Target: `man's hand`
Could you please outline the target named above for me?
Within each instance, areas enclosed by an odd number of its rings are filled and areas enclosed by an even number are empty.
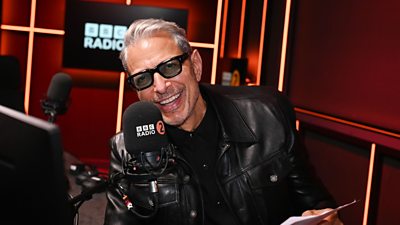
[[[338,218],[338,214],[336,212],[330,215],[325,218],[324,219],[324,220],[317,224],[320,225],[343,225],[343,222]],[[329,208],[325,208],[327,209],[313,210],[308,210],[302,213],[302,216],[319,215],[329,210],[332,210]]]

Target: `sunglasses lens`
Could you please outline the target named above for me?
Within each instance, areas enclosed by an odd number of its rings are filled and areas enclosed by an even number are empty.
[[[174,57],[167,61],[161,63],[156,67],[152,69],[148,69],[146,70],[132,75],[127,78],[128,83],[135,89],[140,91],[147,88],[153,84],[153,77],[154,73],[158,72],[160,74],[165,78],[171,78],[176,76],[182,72],[182,64],[188,57],[188,53],[184,53],[184,54]]]
[[[141,90],[146,88],[152,84],[152,74],[149,72],[144,72],[142,73],[137,75],[133,77],[132,78],[132,82],[131,82],[136,89]]]
[[[159,70],[162,75],[167,78],[171,78],[177,75],[181,72],[182,66],[181,62],[177,59],[173,59],[173,60],[168,61],[163,64],[162,63],[159,67]]]

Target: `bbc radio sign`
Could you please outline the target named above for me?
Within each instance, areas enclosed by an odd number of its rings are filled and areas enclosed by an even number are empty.
[[[76,0],[67,0],[66,5],[65,30],[63,52],[63,67],[102,70],[123,71],[123,67],[119,58],[119,54],[124,45],[123,40],[126,32],[129,26],[134,20],[146,18],[160,18],[177,23],[180,26],[186,29],[187,25],[187,18],[188,14],[187,10],[166,8],[139,6],[131,6],[123,4],[95,2]]]
[[[124,35],[127,31],[127,27],[125,26],[107,24],[89,23],[85,23],[84,37],[83,42],[83,47],[91,49],[112,50],[121,51],[123,47],[123,43]]]

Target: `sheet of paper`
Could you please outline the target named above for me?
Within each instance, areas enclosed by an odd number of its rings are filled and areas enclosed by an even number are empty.
[[[314,225],[321,221],[326,217],[336,212],[353,204],[357,202],[357,200],[355,200],[351,202],[340,206],[334,209],[329,210],[319,215],[301,216],[294,216],[289,218],[280,225]]]

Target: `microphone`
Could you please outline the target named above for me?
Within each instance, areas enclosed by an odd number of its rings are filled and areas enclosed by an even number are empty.
[[[157,178],[163,174],[166,170],[168,165],[174,164],[173,146],[169,143],[160,111],[153,103],[149,102],[139,101],[129,106],[125,111],[123,115],[123,135],[125,143],[125,148],[132,158],[123,162],[123,167],[122,171],[109,174],[109,178],[105,180],[100,177],[94,176],[87,176],[85,171],[85,179],[95,183],[92,187],[88,188],[78,195],[70,199],[69,202],[74,205],[77,211],[82,202],[92,198],[93,194],[105,191],[111,186],[116,187],[115,189],[122,198],[127,208],[133,213],[141,218],[151,218],[157,213],[159,206]],[[138,210],[134,203],[139,200],[131,201],[129,191],[123,184],[125,179],[139,183],[148,182],[149,190],[149,207],[144,210]],[[80,165],[83,168],[70,167],[74,173],[79,170],[84,170],[84,166]],[[89,170],[90,173],[98,174]],[[172,166],[167,168],[173,168]]]
[[[143,174],[154,178],[162,174],[169,163],[175,161],[171,157],[173,154],[173,147],[169,142],[166,134],[164,122],[163,122],[161,113],[157,107],[153,103],[145,101],[140,101],[132,104],[126,109],[123,115],[123,133],[126,151],[134,158],[129,163],[130,173],[137,174]]]
[[[126,161],[123,170],[124,175],[128,175],[131,179],[141,182],[148,182],[149,192],[149,196],[151,204],[146,213],[141,210],[137,210],[135,205],[130,201],[128,191],[122,187],[118,188],[121,195],[127,208],[137,216],[141,218],[150,218],[156,215],[159,207],[157,178],[164,174],[168,168],[173,169],[175,164],[175,157],[174,146],[169,143],[161,113],[157,107],[153,103],[146,101],[139,101],[130,105],[124,112],[122,120],[122,128],[126,151],[131,155],[132,159]]]
[[[41,100],[41,105],[43,110],[45,114],[49,116],[49,122],[54,122],[56,115],[60,115],[65,113],[67,111],[67,107],[70,93],[72,85],[72,80],[69,75],[65,73],[60,72],[55,74],[52,78],[48,89],[46,98]]]
[[[106,190],[111,186],[115,187],[115,191],[119,194],[128,210],[140,218],[145,219],[151,218],[157,214],[159,207],[159,193],[157,179],[167,171],[167,168],[173,169],[175,164],[175,155],[173,145],[169,143],[161,113],[153,103],[144,101],[140,101],[132,104],[125,110],[122,119],[123,135],[125,144],[125,148],[131,157],[131,159],[123,162],[123,168],[121,172],[110,173],[108,180],[99,179],[93,187],[85,189],[81,194],[70,199],[69,202],[74,206],[76,212],[83,201],[90,200],[93,194],[102,192]],[[127,180],[140,183],[140,187],[144,183],[148,183],[148,195],[145,199],[142,195],[139,200],[136,195],[130,195],[130,189],[123,184]],[[98,178],[90,176],[91,179]],[[148,206],[143,208],[143,204]],[[140,201],[142,204],[136,204]],[[130,200],[133,197],[134,201]]]

